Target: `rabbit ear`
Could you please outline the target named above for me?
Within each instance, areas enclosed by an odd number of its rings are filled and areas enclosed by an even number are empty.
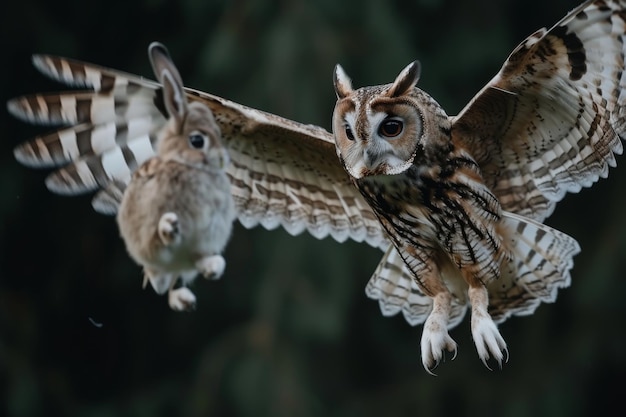
[[[182,121],[187,110],[187,103],[181,76],[173,63],[165,46],[157,42],[153,42],[149,47],[149,55],[153,70],[159,82],[163,83],[163,98],[166,109],[170,117],[174,118],[179,126],[182,125]]]

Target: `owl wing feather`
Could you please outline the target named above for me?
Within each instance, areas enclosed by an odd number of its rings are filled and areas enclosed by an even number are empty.
[[[25,96],[10,100],[7,107],[12,114],[28,122],[49,125],[66,125],[55,132],[40,136],[18,146],[15,150],[17,160],[30,167],[57,167],[45,181],[49,189],[57,193],[70,195],[102,189],[94,199],[94,207],[99,211],[113,215],[125,187],[137,167],[153,156],[157,133],[165,123],[160,84],[137,76],[78,61],[46,55],[36,55],[32,61],[40,71],[58,81],[89,90]],[[337,158],[332,135],[321,127],[302,124],[232,102],[197,90],[186,89],[189,99],[203,101],[213,112],[233,161],[228,170],[239,219],[245,227],[262,226],[270,230],[281,226],[294,236],[306,230],[317,238],[331,236],[340,242],[349,239],[365,242],[385,250],[389,244],[374,214],[350,181]]]
[[[624,2],[590,1],[577,8],[549,31],[540,30],[516,48],[498,74],[453,121],[453,139],[467,148],[481,166],[484,177],[506,210],[541,220],[549,215],[564,194],[592,184],[615,164],[613,155],[621,153],[620,137],[624,129],[622,86],[624,21],[621,15]],[[332,135],[322,128],[301,124],[195,90],[185,89],[192,100],[202,100],[211,108],[223,133],[233,161],[229,170],[240,221],[249,228],[259,224],[269,229],[281,226],[294,235],[306,230],[320,238],[329,235],[340,241],[350,238],[384,249],[390,247],[374,214],[352,185],[336,157]],[[36,138],[15,148],[16,158],[29,167],[61,167],[46,180],[49,188],[58,193],[73,194],[103,188],[93,201],[97,210],[112,213],[134,169],[154,154],[156,135],[164,123],[159,83],[90,64],[48,56],[35,56],[34,63],[44,73],[71,86],[88,87],[91,91],[27,96],[9,101],[9,110],[18,117],[34,123],[71,125],[54,133]],[[384,316],[402,312],[409,323],[420,324],[433,306],[429,298],[421,293],[395,249],[389,249],[366,288],[367,296],[379,300]],[[456,325],[466,313],[466,299],[457,299],[450,327]],[[516,315],[531,310],[522,303]],[[501,320],[511,312],[503,312]]]
[[[608,176],[608,168],[616,165],[614,155],[623,153],[621,140],[626,133],[626,76],[624,69],[626,31],[626,1],[592,0],[580,5],[549,30],[541,29],[522,42],[511,54],[500,71],[453,120],[452,132],[455,143],[466,147],[478,162],[485,180],[506,210],[541,221],[551,214],[556,204],[568,192],[578,192],[581,188],[590,186],[600,178]]]
[[[396,315],[401,312],[405,319],[410,325],[415,326],[423,324],[434,307],[432,298],[424,294],[419,288],[413,274],[409,269],[395,247],[390,245],[366,286],[365,292],[368,297],[374,300],[378,300],[382,315],[387,317]],[[463,320],[468,308],[468,300],[464,292],[454,292],[448,324],[448,329],[456,326]]]

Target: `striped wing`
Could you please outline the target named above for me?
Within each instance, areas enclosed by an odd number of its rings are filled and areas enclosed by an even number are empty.
[[[542,29],[533,34],[515,49],[497,75],[491,80],[453,121],[453,138],[457,143],[464,144],[480,165],[485,179],[506,210],[542,221],[551,214],[556,203],[568,192],[575,192],[608,175],[608,166],[615,166],[614,155],[622,152],[621,140],[626,132],[626,104],[624,60],[626,35],[626,1],[596,0],[582,4],[549,30]]]
[[[503,230],[506,234],[512,257],[508,264],[504,263],[500,279],[492,280],[487,286],[489,293],[489,312],[495,323],[500,323],[512,316],[531,315],[541,303],[550,303],[556,300],[558,290],[570,286],[570,270],[573,266],[573,256],[580,252],[579,244],[570,236],[535,221],[510,213],[504,212]],[[381,311],[384,316],[392,316],[401,312],[410,325],[420,325],[426,320],[432,309],[432,299],[424,294],[418,287],[412,274],[394,247],[390,246],[366,287],[366,296],[379,301]],[[467,286],[462,279],[452,277],[459,271],[453,264],[442,265],[442,275],[449,285],[453,296],[448,328],[454,327],[462,321],[469,306],[467,298]]]
[[[73,60],[41,55],[33,58],[34,65],[45,74],[61,82],[89,90],[25,96],[10,101],[7,106],[12,114],[28,122],[66,126],[50,134],[39,136],[15,148],[15,157],[26,166],[58,168],[45,180],[48,188],[57,193],[71,195],[101,189],[94,200],[94,207],[101,212],[114,213],[125,186],[136,168],[154,154],[156,135],[166,121],[162,109],[161,88],[159,84],[136,76]],[[375,247],[386,248],[388,243],[374,214],[350,182],[336,155],[332,135],[322,128],[298,123],[195,90],[186,89],[190,100],[201,100],[211,108],[220,127],[232,161],[229,172],[239,219],[245,227],[262,226],[270,230],[281,226],[293,235],[306,231],[318,238],[330,236],[341,242],[350,239],[366,242]]]

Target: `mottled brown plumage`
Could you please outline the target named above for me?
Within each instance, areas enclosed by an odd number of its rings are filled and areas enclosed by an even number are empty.
[[[495,325],[513,315],[530,315],[541,302],[554,302],[559,288],[569,286],[573,255],[580,249],[572,238],[541,224],[567,192],[576,192],[607,175],[621,149],[626,122],[624,54],[626,1],[588,0],[551,28],[537,31],[518,46],[495,77],[455,116],[448,116],[431,97],[414,87],[419,68],[409,65],[393,84],[354,90],[342,70],[334,74],[339,100],[336,112],[357,140],[366,144],[374,127],[381,126],[390,108],[395,119],[384,123],[390,134],[401,125],[404,136],[365,150],[341,144],[340,130],[335,132],[343,163],[336,157],[334,137],[322,128],[301,124],[198,91],[185,89],[189,102],[200,101],[211,109],[233,162],[227,169],[238,218],[245,227],[284,228],[293,235],[306,231],[319,238],[330,236],[339,241],[353,238],[386,251],[365,290],[368,296],[379,301],[383,315],[402,313],[411,325],[426,323],[422,347],[423,361],[429,369],[454,343],[444,330],[459,323],[471,303],[474,334],[480,357],[501,359],[504,344]],[[157,133],[165,123],[160,84],[135,76],[68,59],[38,55],[33,60],[38,69],[53,78],[88,91],[20,97],[9,102],[9,110],[17,116],[34,123],[62,123],[70,126],[16,147],[15,155],[20,162],[33,167],[60,167],[46,180],[50,190],[68,195],[100,189],[94,204],[99,211],[113,213],[134,169],[154,154]],[[399,104],[403,96],[412,98]]]
[[[425,323],[421,344],[423,364],[428,371],[442,359],[444,350],[456,352],[456,344],[448,334],[447,329],[452,309],[453,298],[468,299],[472,309],[472,332],[478,353],[483,362],[492,356],[500,365],[506,352],[506,345],[489,313],[488,285],[497,282],[506,288],[515,283],[540,281],[543,288],[568,279],[573,255],[578,252],[578,245],[573,239],[536,222],[504,212],[497,198],[487,186],[478,164],[466,150],[462,141],[452,139],[450,119],[430,96],[415,87],[419,76],[417,63],[412,63],[401,72],[392,84],[353,90],[349,79],[340,67],[336,68],[335,83],[338,99],[333,119],[333,126],[339,158],[358,189],[372,208],[422,292],[433,299],[433,306]],[[546,265],[527,275],[529,260]],[[530,241],[516,240],[517,233],[529,235]]]

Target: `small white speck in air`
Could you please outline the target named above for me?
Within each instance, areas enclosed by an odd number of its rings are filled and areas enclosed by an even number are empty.
[[[96,322],[93,318],[89,317],[88,320],[89,318],[90,323],[94,326],[98,328],[100,328],[104,325],[102,323]]]

